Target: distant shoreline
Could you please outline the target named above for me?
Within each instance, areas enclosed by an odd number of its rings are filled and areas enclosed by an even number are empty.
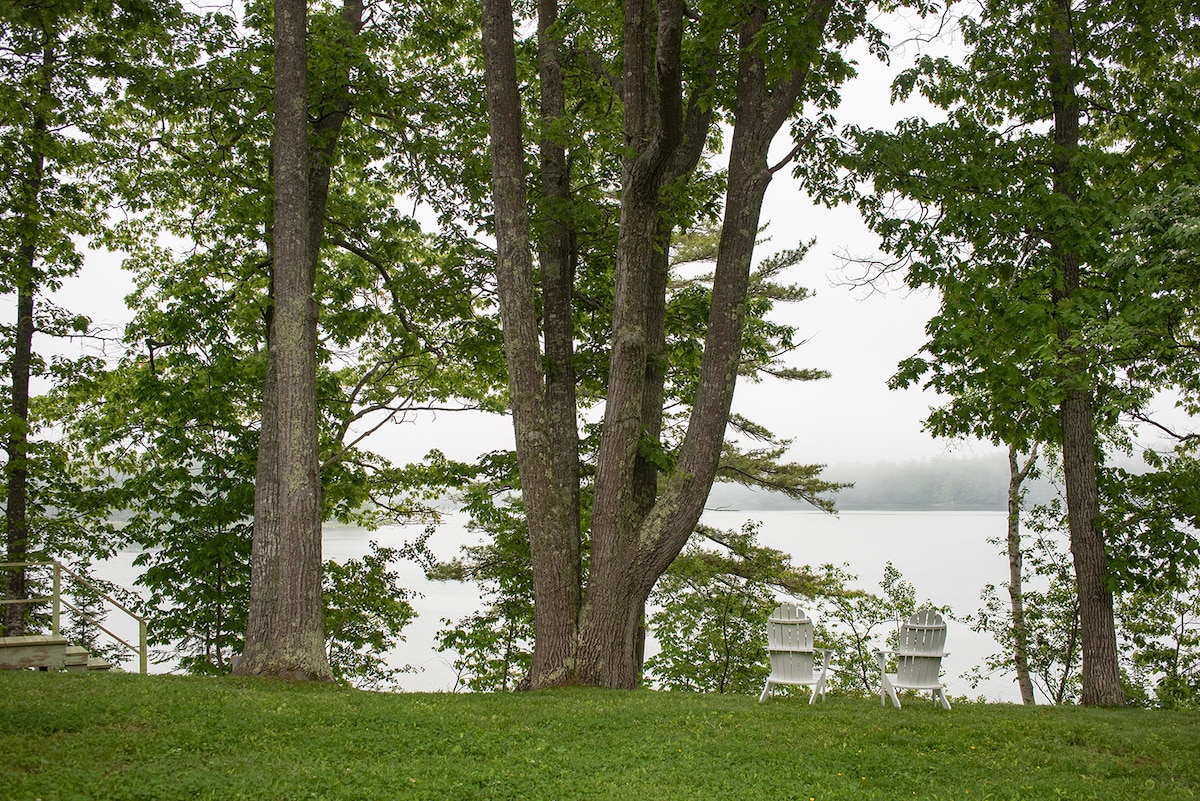
[[[835,494],[835,505],[838,511],[886,511],[905,512],[972,511],[1002,512],[1007,510],[1009,477],[1008,463],[1005,454],[996,454],[978,457],[837,465],[827,467],[821,478],[854,485]],[[712,488],[707,507],[757,511],[814,509],[811,505],[776,492],[729,483],[718,483]],[[1051,482],[1044,479],[1030,482],[1024,504],[1026,508],[1046,502],[1056,496],[1057,490]]]

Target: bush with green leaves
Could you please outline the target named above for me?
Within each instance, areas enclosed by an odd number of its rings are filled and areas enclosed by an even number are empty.
[[[659,689],[722,693],[753,694],[760,692],[769,670],[766,647],[766,622],[776,603],[775,588],[786,582],[800,582],[804,577],[792,567],[787,554],[756,545],[759,524],[747,522],[738,533],[701,529],[708,542],[718,544],[718,550],[706,549],[694,541],[678,557],[658,583],[650,602],[655,610],[649,617],[649,626],[661,650],[645,662],[646,681]]]
[[[1036,691],[1051,704],[1073,703],[1078,700],[1081,688],[1081,645],[1079,633],[1079,610],[1076,585],[1070,558],[1061,545],[1062,534],[1047,529],[1043,523],[1033,523],[1037,537],[1023,548],[1023,566],[1028,577],[1023,580],[1024,614],[1027,632],[1027,656],[1030,678]],[[983,589],[981,599],[984,605],[977,613],[966,618],[973,630],[990,635],[999,646],[999,650],[986,658],[983,666],[975,666],[966,677],[973,688],[986,678],[997,673],[1013,671],[1014,635],[1011,605],[1006,591],[1002,598],[997,585],[988,583]]]
[[[1194,576],[1191,585],[1183,588],[1164,586],[1157,589],[1147,587],[1125,595],[1119,600],[1118,613],[1123,641],[1128,648],[1129,660],[1127,674],[1131,682],[1142,688],[1143,696],[1153,700],[1153,706],[1165,708],[1200,708],[1200,576]]]
[[[856,588],[858,577],[842,567],[825,565],[818,571],[792,565],[789,554],[757,545],[758,523],[747,522],[738,533],[701,528],[695,540],[676,561],[655,590],[650,628],[661,649],[646,662],[648,682],[661,689],[750,694],[759,693],[769,672],[765,626],[771,611],[781,600],[795,600],[816,620],[816,645],[833,652],[829,689],[853,695],[873,695],[878,688],[878,667],[873,651],[895,646],[897,623],[915,611],[916,590],[890,562],[885,568],[878,595]]]
[[[456,674],[456,690],[464,688],[479,692],[496,692],[516,689],[528,674],[533,645],[533,589],[528,536],[519,502],[509,497],[497,498],[482,486],[478,485],[467,492],[467,509],[472,514],[473,528],[486,530],[492,537],[485,543],[464,548],[464,558],[430,566],[429,577],[436,580],[475,581],[480,589],[483,608],[457,621],[443,620],[445,627],[437,633],[437,649],[453,654],[452,665]]]
[[[532,648],[532,617],[525,615],[507,615],[495,606],[491,606],[456,621],[442,620],[449,627],[438,632],[438,651],[455,653],[452,663],[455,674],[454,690],[467,689],[478,692],[504,692],[518,688],[528,673]]]
[[[1112,532],[1110,549],[1121,673],[1127,702],[1138,705],[1167,707],[1200,705],[1200,565],[1197,561],[1196,523],[1200,513],[1196,461],[1182,452],[1165,457],[1147,453],[1148,471],[1137,473],[1114,467],[1104,469],[1102,520]],[[1030,677],[1040,698],[1052,704],[1076,703],[1080,698],[1082,658],[1076,580],[1067,544],[1065,511],[1059,498],[1025,512],[1022,517],[1031,534],[1022,544],[1023,586]],[[993,584],[984,586],[981,610],[966,619],[976,631],[990,635],[1000,648],[966,677],[975,685],[990,674],[1014,670],[1014,634],[1010,600]]]
[[[389,566],[403,557],[400,551],[371,542],[369,554],[340,563],[329,560],[325,562],[323,580],[327,653],[334,676],[338,681],[364,689],[384,689],[394,686],[397,676],[411,668],[391,666],[386,656],[402,639],[401,631],[417,615],[409,600],[415,593],[399,585],[399,576]]]
[[[847,695],[870,696],[879,693],[879,665],[874,653],[878,650],[890,651],[897,646],[899,625],[919,608],[930,608],[944,615],[951,615],[951,610],[946,606],[938,606],[927,600],[918,605],[916,587],[889,561],[885,565],[879,585],[880,595],[857,588],[859,576],[848,571],[849,565],[836,566],[828,564],[822,566],[822,579],[826,586],[838,589],[814,599],[817,645],[832,650],[832,663],[829,690]]]

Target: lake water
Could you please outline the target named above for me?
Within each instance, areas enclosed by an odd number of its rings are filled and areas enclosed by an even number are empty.
[[[796,564],[847,564],[862,589],[876,592],[886,563],[890,561],[916,589],[917,601],[949,606],[959,616],[977,611],[982,586],[1007,579],[1007,560],[988,539],[1005,535],[1005,515],[1001,512],[842,512],[837,518],[814,511],[709,510],[702,522],[721,529],[738,529],[748,520],[760,521],[759,542],[791,554]],[[479,595],[473,585],[427,581],[418,567],[405,563],[396,566],[404,585],[421,594],[412,601],[419,615],[405,630],[406,639],[388,658],[395,665],[411,665],[417,672],[401,676],[400,686],[407,691],[446,691],[452,689],[456,680],[448,656],[434,651],[434,636],[447,620],[457,620],[480,606]],[[944,677],[951,695],[982,696],[993,701],[1019,701],[1019,693],[1011,676],[999,676],[973,689],[961,676],[997,649],[991,638],[971,631],[965,624],[950,620]],[[422,528],[397,526],[369,532],[347,527],[327,527],[324,537],[325,558],[340,561],[365,555],[372,539],[384,546],[398,546],[420,534]],[[478,542],[479,535],[467,530],[465,515],[449,513],[428,543],[440,560],[454,557],[463,544]],[[98,573],[125,586],[133,587],[132,554],[125,553],[106,563]]]

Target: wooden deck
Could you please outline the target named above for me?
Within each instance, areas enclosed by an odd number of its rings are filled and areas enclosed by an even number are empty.
[[[30,668],[61,669],[65,666],[68,643],[65,637],[50,635],[28,635],[12,637],[0,637],[0,669],[25,669]]]

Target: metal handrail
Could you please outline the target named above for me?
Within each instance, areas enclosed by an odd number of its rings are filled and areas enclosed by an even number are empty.
[[[28,604],[52,602],[51,633],[57,637],[60,632],[61,606],[65,606],[109,636],[120,645],[137,654],[139,658],[139,673],[145,675],[148,671],[148,657],[147,628],[145,619],[112,596],[102,591],[86,577],[77,571],[56,561],[42,562],[14,562],[0,563],[0,569],[36,567],[53,567],[52,596],[43,598],[17,599],[0,600],[0,604]],[[63,571],[138,624],[138,645],[134,646],[105,627],[96,618],[61,597],[61,575]]]

